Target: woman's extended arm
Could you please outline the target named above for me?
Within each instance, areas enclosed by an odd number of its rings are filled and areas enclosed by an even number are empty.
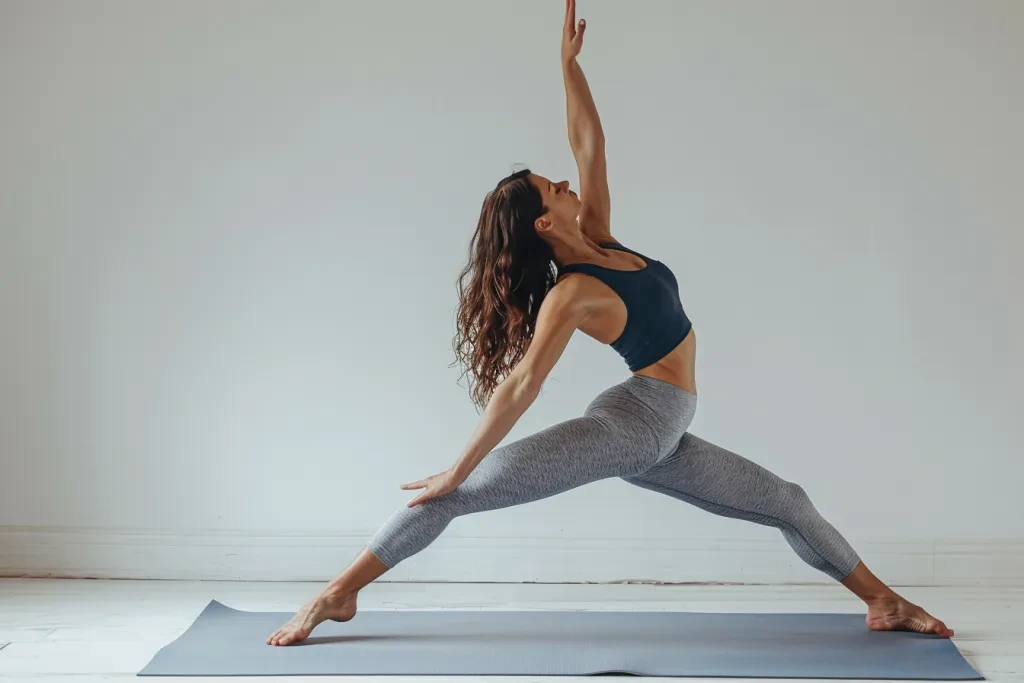
[[[539,312],[534,336],[524,357],[495,390],[472,437],[453,467],[429,478],[401,486],[403,490],[427,489],[409,503],[409,507],[448,493],[458,487],[485,457],[507,434],[538,396],[541,386],[563,352],[573,333],[585,316],[585,305],[576,290],[579,284],[578,278],[571,277],[565,279],[549,292],[542,304]]]
[[[605,139],[598,113],[585,76],[577,61],[586,27],[585,20],[580,20],[577,24],[575,17],[575,0],[567,0],[561,52],[563,76],[566,95],[568,133],[571,148],[577,163],[580,181],[581,209],[579,220],[581,228],[586,236],[598,242],[611,240],[610,227],[610,197],[608,185],[605,149]]]

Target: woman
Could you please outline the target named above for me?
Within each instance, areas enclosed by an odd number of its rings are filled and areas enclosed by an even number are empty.
[[[664,264],[622,246],[611,234],[603,131],[586,80],[577,60],[586,24],[575,20],[575,0],[567,0],[561,55],[566,96],[569,139],[579,170],[581,197],[565,181],[556,183],[525,170],[506,178],[486,197],[471,248],[471,259],[461,278],[456,352],[470,376],[473,401],[486,406],[479,426],[453,468],[402,488],[423,491],[385,524],[351,565],[266,641],[271,645],[288,645],[305,639],[323,620],[349,621],[355,614],[358,591],[401,561],[428,546],[456,516],[538,500],[610,476],[683,500],[716,514],[778,527],[801,559],[839,581],[867,603],[867,626],[876,630],[909,630],[949,637],[953,633],[941,622],[896,594],[872,574],[841,535],[816,510],[803,490],[743,458],[686,432],[696,407],[695,334],[681,305],[674,276]],[[621,353],[633,374],[628,380],[601,393],[583,415],[493,451],[537,396],[543,382],[577,328]]]

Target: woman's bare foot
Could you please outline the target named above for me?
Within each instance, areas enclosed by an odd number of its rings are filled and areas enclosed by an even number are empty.
[[[345,622],[353,618],[357,610],[357,594],[353,592],[341,594],[326,591],[299,610],[294,617],[265,640],[268,645],[285,646],[300,642],[308,638],[314,628],[324,621],[329,620]]]
[[[871,630],[882,631],[891,630],[933,634],[946,638],[952,637],[955,633],[941,621],[933,617],[920,607],[911,603],[896,595],[868,603],[867,625]]]

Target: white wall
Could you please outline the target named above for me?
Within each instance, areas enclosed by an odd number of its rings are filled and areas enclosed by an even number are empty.
[[[478,418],[450,363],[456,278],[485,192],[518,161],[554,178],[576,179],[564,132],[564,102],[558,64],[561,2],[192,0],[174,2],[6,0],[0,4],[0,414],[2,569],[144,575],[326,575],[408,497],[396,485],[446,467],[455,459]],[[935,579],[940,547],[959,557],[982,545],[989,555],[969,572],[1006,572],[984,562],[1024,558],[1021,442],[1022,249],[1024,6],[1019,2],[579,1],[589,26],[582,59],[606,127],[616,236],[674,267],[699,337],[697,432],[805,485],[821,510],[877,564],[893,553],[893,570]],[[508,573],[529,578],[729,578],[757,563],[753,550],[770,548],[797,578],[821,578],[799,566],[774,532],[718,518],[617,482],[604,482],[532,505],[456,521],[438,551],[412,559],[399,575],[496,578],[494,565],[471,560],[484,547],[528,550]],[[627,375],[615,353],[578,334],[512,439],[581,413],[593,395]],[[225,537],[272,545],[271,554],[222,572]],[[129,566],[123,548],[152,533],[178,540]],[[622,549],[612,568],[592,566],[571,549]],[[699,571],[687,563],[688,548],[704,559]],[[678,562],[658,564],[666,547]]]

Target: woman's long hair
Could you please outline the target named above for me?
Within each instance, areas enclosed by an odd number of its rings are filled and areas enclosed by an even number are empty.
[[[479,406],[485,406],[497,386],[524,356],[532,338],[540,305],[558,277],[552,248],[535,232],[535,221],[546,212],[541,194],[527,179],[530,172],[527,168],[505,178],[485,198],[469,251],[469,260],[458,279],[459,304],[456,318],[457,329],[453,342],[457,363],[461,364],[470,382],[470,397]]]

